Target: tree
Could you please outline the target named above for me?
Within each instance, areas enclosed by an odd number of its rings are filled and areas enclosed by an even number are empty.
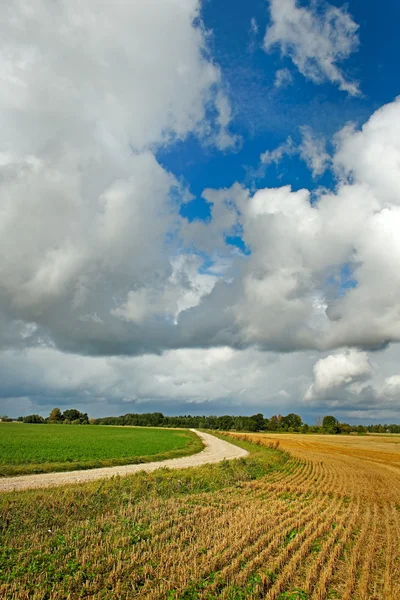
[[[340,423],[339,425],[339,429],[341,433],[346,434],[350,434],[351,430],[352,432],[352,428],[349,424],[345,423]]]
[[[38,423],[38,424],[46,422],[42,416],[35,414],[32,415],[29,415],[24,417],[24,423]]]
[[[278,428],[279,423],[278,418],[276,415],[273,415],[269,420],[269,430],[272,431],[276,431]]]
[[[79,419],[81,412],[76,409],[68,409],[63,412],[63,416],[66,421],[71,422],[77,419]]]
[[[75,409],[68,409],[63,412],[63,416],[64,420],[66,423],[83,424],[87,424],[89,423],[89,419],[87,413],[81,413],[79,410]]]
[[[323,420],[322,421],[322,426],[323,428],[327,433],[334,434],[338,433],[340,430],[339,425],[339,421],[333,416],[327,415],[329,416],[324,416]]]
[[[257,422],[252,418],[248,418],[246,425],[246,427],[247,431],[252,432],[256,432],[257,430]]]
[[[292,413],[289,413],[289,414],[281,419],[281,423],[284,428],[291,428],[295,431],[299,431],[299,430],[302,425],[302,420],[300,416],[296,414]]]
[[[9,421],[9,417],[6,415],[4,415],[0,417],[0,421],[4,422],[8,422]]]
[[[48,419],[50,423],[59,423],[63,421],[63,416],[60,409],[58,408],[53,408],[51,411]]]
[[[249,418],[256,423],[256,431],[264,430],[265,428],[265,424],[263,415],[260,413],[258,413],[254,415]]]

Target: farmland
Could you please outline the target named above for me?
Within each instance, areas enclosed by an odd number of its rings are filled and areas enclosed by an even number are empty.
[[[252,434],[229,438],[252,452],[248,458],[186,470],[148,473],[78,486],[0,495],[2,542],[0,576],[0,597],[15,600],[25,599],[92,598],[96,599],[135,598],[178,600],[215,599],[318,600],[340,598],[348,600],[397,600],[400,596],[400,472],[398,460],[400,441],[399,437],[352,437]]]
[[[143,428],[97,427],[92,426],[39,424],[0,423],[0,476],[5,476],[62,471],[148,462],[152,460],[162,460],[192,454],[202,449],[202,443],[194,433],[186,430],[175,430]]]

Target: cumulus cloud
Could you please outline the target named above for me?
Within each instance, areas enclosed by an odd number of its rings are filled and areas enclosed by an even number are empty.
[[[181,346],[224,344],[238,346],[258,344],[270,349],[328,348],[349,345],[377,346],[400,339],[396,315],[399,293],[396,263],[400,254],[397,235],[398,197],[396,190],[398,139],[395,135],[399,102],[394,103],[375,113],[360,132],[347,128],[338,136],[334,165],[342,179],[336,193],[325,193],[312,205],[308,190],[293,191],[288,187],[260,190],[252,197],[239,184],[228,190],[208,190],[203,194],[211,207],[212,220],[181,225],[180,236],[201,251],[220,252],[220,260],[230,252],[224,242],[225,236],[237,231],[251,252],[250,256],[233,258],[223,278],[209,280],[199,293],[193,275],[175,275],[171,257],[175,244],[165,241],[167,233],[177,227],[177,214],[165,199],[177,182],[161,168],[149,152],[129,157],[130,177],[115,182],[95,200],[96,218],[93,222],[91,208],[80,200],[75,179],[68,187],[64,170],[55,171],[49,181],[43,175],[43,163],[23,164],[24,177],[16,177],[14,165],[7,165],[3,201],[3,256],[1,281],[7,313],[25,322],[42,324],[60,347],[96,352],[134,352]],[[52,226],[41,232],[41,219],[34,210],[28,216],[23,203],[39,197],[41,213],[47,196],[34,190],[44,182],[51,186],[46,215]],[[341,283],[343,264],[350,270],[355,284],[349,288]],[[32,239],[24,235],[25,228],[41,233]],[[188,294],[196,298],[197,306],[184,304]],[[91,320],[78,320],[85,315],[96,316]],[[177,306],[187,308],[179,315]],[[379,272],[380,286],[375,284]]]
[[[208,273],[199,273],[202,262],[197,256],[188,254],[178,256],[175,260],[171,260],[172,271],[170,277],[157,288],[141,288],[136,291],[130,291],[125,302],[111,311],[112,314],[129,322],[140,324],[145,323],[154,317],[172,320],[176,325],[178,316],[181,312],[199,304],[201,298],[211,292],[217,280],[217,275],[222,273],[215,267]]]
[[[102,145],[83,162],[81,149],[60,151],[60,156],[32,154],[19,159],[3,153],[0,220],[2,261],[0,267],[1,319],[10,324],[2,329],[3,344],[26,345],[48,343],[69,351],[91,354],[137,354],[174,348],[224,345],[240,348],[255,345],[270,351],[290,351],[315,348],[323,350],[348,346],[375,348],[400,340],[399,318],[400,281],[396,275],[400,270],[399,224],[400,102],[396,101],[378,110],[360,130],[347,126],[335,137],[336,151],[332,161],[339,180],[335,192],[324,192],[312,203],[308,189],[293,191],[290,186],[259,190],[253,195],[240,184],[221,190],[205,190],[203,196],[210,207],[210,220],[187,222],[179,216],[175,196],[183,193],[178,182],[159,165],[150,150],[116,155]],[[245,254],[226,243],[227,236],[240,236],[247,250]],[[278,160],[285,148],[267,155],[264,161]]]
[[[337,150],[333,161],[340,180],[335,192],[324,192],[311,204],[309,190],[292,191],[290,186],[260,190],[239,206],[244,240],[251,253],[241,270],[241,279],[236,282],[239,293],[232,309],[235,316],[235,324],[240,326],[242,339],[277,349],[316,347],[320,349],[354,346],[376,349],[388,343],[400,340],[398,312],[400,292],[399,268],[400,250],[397,232],[399,225],[399,179],[400,149],[399,145],[400,101],[395,101],[375,113],[359,132],[347,127],[337,136]]]
[[[294,64],[305,77],[318,84],[324,81],[329,81],[339,86],[340,89],[352,95],[360,94],[357,84],[346,79],[338,65],[357,49],[358,44],[357,25],[346,11],[328,4],[323,12],[314,4],[307,8],[298,6],[297,0],[270,0],[270,23],[266,31],[264,42],[265,49],[269,51],[275,46],[279,46],[282,56],[289,56]]]
[[[372,368],[367,353],[354,349],[347,349],[346,351],[332,355],[330,355],[323,359],[318,360],[313,369],[314,377],[314,382],[308,389],[305,396],[305,400],[312,400],[316,398],[325,396],[333,393],[339,388],[350,385],[356,382],[369,377],[372,373]]]
[[[27,8],[25,2],[15,1],[2,19],[1,71],[3,92],[0,107],[2,138],[0,145],[0,246],[2,257],[0,268],[0,319],[13,324],[3,328],[0,343],[16,345],[51,340],[66,349],[88,352],[114,352],[119,342],[127,352],[135,352],[135,339],[141,346],[143,318],[172,317],[201,297],[205,277],[191,277],[190,259],[183,258],[179,276],[176,267],[180,254],[178,236],[182,221],[179,215],[179,199],[187,194],[177,181],[156,162],[155,149],[191,133],[224,149],[236,143],[228,131],[231,114],[229,103],[221,88],[221,73],[208,56],[205,34],[201,26],[198,1],[155,0],[99,6],[94,3],[36,1]],[[123,324],[135,299],[137,306],[131,328]],[[20,323],[34,323],[35,329],[18,334]]]
[[[337,414],[343,419],[374,419],[383,422],[394,419],[398,421],[400,409],[400,376],[398,370],[399,346],[395,345],[372,355],[353,348],[345,349],[317,360],[313,368],[313,375],[312,382],[304,395],[303,406],[316,410],[331,410]]]

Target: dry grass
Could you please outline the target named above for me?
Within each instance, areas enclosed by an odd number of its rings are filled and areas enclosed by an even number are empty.
[[[231,600],[258,599],[278,600],[369,599],[399,600],[400,596],[400,499],[399,438],[377,438],[247,434],[257,445],[240,442],[254,451],[250,458],[192,470],[142,475],[74,488],[25,492],[3,496],[2,527],[3,531],[2,562],[0,569],[0,597],[11,600],[50,600],[83,598],[104,599],[140,598],[150,600],[226,599]],[[276,449],[277,440],[282,448],[290,451],[291,457]]]

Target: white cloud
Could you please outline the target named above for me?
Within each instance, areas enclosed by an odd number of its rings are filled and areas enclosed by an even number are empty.
[[[291,72],[290,70],[286,68],[282,68],[282,69],[277,70],[275,74],[274,87],[279,88],[283,88],[287,87],[291,85],[293,81],[293,77]]]
[[[0,144],[0,246],[2,257],[0,268],[0,315],[5,321],[34,323],[36,329],[23,337],[26,343],[38,343],[45,335],[66,348],[80,349],[83,338],[89,352],[103,340],[140,339],[143,333],[124,333],[120,317],[129,298],[174,296],[172,313],[198,300],[187,301],[198,285],[183,278],[174,282],[174,263],[179,259],[179,233],[182,223],[176,198],[185,198],[186,191],[158,164],[154,156],[155,148],[193,132],[206,142],[225,149],[237,142],[228,132],[231,115],[229,103],[221,88],[221,72],[207,56],[206,37],[199,20],[198,0],[140,0],[128,4],[122,0],[99,7],[97,3],[34,1],[27,10],[25,2],[15,1],[3,19],[0,64],[3,91],[0,107],[2,138]],[[18,345],[22,335],[8,335],[14,325],[2,330],[2,343]],[[151,302],[155,311],[161,300]]]
[[[265,48],[268,52],[277,44],[280,48],[282,56],[289,56],[300,72],[307,78],[317,84],[327,80],[338,85],[340,89],[352,95],[360,94],[357,84],[347,80],[338,66],[339,63],[350,56],[358,47],[357,25],[346,11],[328,4],[324,12],[320,11],[314,2],[309,8],[299,7],[296,0],[270,0],[270,14],[271,22],[267,29],[264,41]]]
[[[128,4],[122,0],[100,7],[92,0],[83,5],[75,0],[55,3],[35,0],[27,11],[23,1],[15,1],[2,22],[2,67],[4,86],[2,113],[3,145],[25,155],[47,147],[47,152],[65,151],[69,144],[82,150],[82,141],[87,146],[102,142],[108,146],[128,144],[137,151],[173,136],[184,137],[187,132],[200,125],[205,113],[205,103],[211,99],[209,87],[218,83],[220,76],[218,69],[204,59],[205,42],[202,30],[193,26],[199,7],[197,0],[179,1],[140,0]]]
[[[360,131],[345,129],[337,139],[338,147],[332,162],[342,177],[335,192],[323,192],[312,205],[309,190],[292,191],[290,187],[259,190],[248,200],[239,205],[244,240],[251,253],[241,271],[241,279],[236,282],[237,296],[232,308],[241,339],[271,348],[293,348],[316,347],[320,349],[359,346],[377,348],[388,342],[400,342],[399,314],[400,281],[396,274],[400,271],[400,249],[398,231],[400,224],[399,183],[400,148],[399,144],[400,102],[396,101],[375,113]]]
[[[400,414],[400,375],[394,372],[398,371],[399,346],[395,345],[370,355],[356,349],[346,349],[331,355],[326,356],[315,363],[313,370],[313,379],[304,396],[304,407],[316,410],[333,411],[343,419],[360,419],[365,422],[368,418],[385,422],[389,419],[398,422]]]
[[[311,171],[314,177],[322,175],[328,167],[330,162],[330,155],[327,153],[325,141],[322,137],[316,137],[313,133],[310,127],[304,126],[300,128],[300,130],[302,137],[302,142],[299,148],[301,158],[305,161],[308,167]]]
[[[354,349],[350,349],[333,355],[330,355],[323,359],[318,360],[313,369],[314,375],[314,381],[307,391],[304,400],[308,401],[334,393],[340,388],[369,377],[372,373],[372,369],[367,353]]]
[[[171,262],[172,270],[169,280],[161,282],[158,287],[148,288],[141,288],[136,291],[130,291],[125,302],[111,311],[112,314],[129,322],[144,324],[154,318],[167,319],[172,320],[176,325],[178,317],[181,312],[199,304],[202,297],[210,293],[216,282],[219,274],[199,273],[202,261],[194,255],[181,255]]]
[[[278,146],[273,150],[268,150],[261,154],[260,157],[261,164],[267,166],[273,163],[277,164],[286,156],[291,156],[296,152],[296,148],[291,137],[289,136],[286,141]]]
[[[232,134],[228,131],[228,127],[232,119],[231,109],[230,104],[226,96],[221,91],[216,94],[215,106],[218,112],[217,123],[219,126],[219,130],[214,139],[216,146],[221,150],[226,150],[234,147],[239,144],[240,140],[239,137]]]
[[[378,391],[380,397],[388,399],[391,401],[396,403],[396,407],[399,408],[400,406],[400,375],[392,375],[384,380],[382,385]]]
[[[257,46],[257,39],[259,32],[259,28],[257,20],[253,17],[252,17],[250,21],[249,35],[250,39],[248,46],[248,49],[249,53],[253,53],[255,50]]]
[[[305,161],[313,176],[316,177],[322,175],[328,167],[331,161],[331,157],[326,150],[326,144],[323,137],[315,135],[310,127],[301,125],[300,130],[302,140],[300,145],[296,145],[293,141],[291,135],[281,144],[272,150],[267,150],[260,155],[260,165],[259,170],[255,172],[256,177],[265,175],[265,168],[272,164],[278,165],[285,156],[291,156],[298,155]]]
[[[399,117],[400,105],[400,96],[393,102],[385,105],[376,111],[358,132],[352,124],[343,128],[336,137],[337,149],[334,159],[334,164],[339,175],[350,181],[354,180],[365,182],[379,199],[380,204],[384,207],[391,207],[399,204],[400,188],[399,170],[400,158],[400,146],[399,142],[400,130],[400,121]]]
[[[257,34],[259,30],[257,20],[253,17],[252,16],[250,23],[250,29],[251,33],[255,35]]]

